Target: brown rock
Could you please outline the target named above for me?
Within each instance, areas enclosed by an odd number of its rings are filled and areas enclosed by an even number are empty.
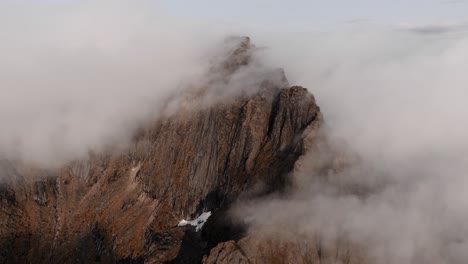
[[[203,264],[228,263],[244,263],[267,264],[282,264],[286,263],[303,264],[319,263],[328,264],[336,263],[351,264],[361,264],[370,263],[361,257],[363,252],[343,241],[336,241],[333,246],[325,245],[318,239],[312,240],[309,238],[305,238],[289,236],[284,236],[276,234],[257,234],[253,233],[237,242],[231,241],[218,244],[203,260]]]
[[[303,152],[303,131],[319,120],[319,110],[312,95],[301,87],[286,87],[265,79],[257,93],[237,96],[230,104],[215,103],[209,108],[182,110],[140,130],[129,150],[97,154],[92,154],[88,160],[76,161],[60,169],[49,171],[28,168],[5,160],[0,164],[9,181],[0,185],[0,263],[113,263],[118,261],[132,263],[191,262],[198,262],[220,239],[205,239],[213,235],[206,231],[197,233],[188,227],[176,227],[180,220],[195,217],[205,211],[219,212],[216,217],[221,217],[226,208],[242,194],[261,184],[261,193],[279,190],[284,187],[289,173],[293,168],[295,162]],[[226,262],[249,263],[235,242],[227,242],[213,249],[206,263]],[[232,55],[236,60],[225,63],[227,73],[231,74],[248,62],[247,55],[251,47],[249,40],[245,39]],[[283,71],[274,71],[282,76],[278,79],[284,79]],[[231,234],[227,234],[221,239],[228,239]]]
[[[228,241],[220,244],[212,249],[209,256],[204,256],[203,263],[211,264],[215,263],[222,264],[236,263],[241,264],[246,264],[250,263],[247,257],[243,251],[236,242],[232,241]]]

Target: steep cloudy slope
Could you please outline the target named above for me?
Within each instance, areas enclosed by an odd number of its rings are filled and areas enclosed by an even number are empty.
[[[321,119],[320,111],[312,95],[303,87],[289,87],[282,70],[263,72],[258,87],[244,87],[243,92],[228,100],[215,100],[207,107],[183,107],[151,124],[141,128],[135,135],[132,145],[124,151],[118,150],[91,154],[88,160],[75,161],[59,169],[51,170],[36,169],[10,161],[3,160],[0,164],[5,181],[0,186],[0,263],[93,263],[134,262],[157,263],[169,262],[182,263],[197,263],[214,247],[225,241],[241,239],[243,228],[229,220],[226,213],[233,201],[245,200],[283,189],[287,184],[289,174],[304,151],[304,131],[317,130]],[[225,82],[250,62],[252,46],[246,37],[221,65],[217,79],[211,81],[210,87]],[[191,226],[177,226],[182,219],[193,219],[206,212],[213,213],[199,233]],[[205,88],[192,95],[192,104],[203,101],[209,89]],[[204,259],[210,263],[214,260]]]

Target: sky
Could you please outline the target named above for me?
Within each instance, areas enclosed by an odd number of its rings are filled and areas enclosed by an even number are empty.
[[[198,18],[204,20],[211,20],[220,23],[247,25],[267,30],[272,27],[286,31],[310,31],[331,27],[362,22],[381,24],[407,24],[412,25],[448,23],[457,23],[465,19],[468,8],[468,3],[464,0],[366,0],[293,0],[288,1],[280,0],[263,0],[251,1],[247,0],[229,1],[202,0],[198,1],[171,0],[161,0],[161,7],[170,14],[177,16]]]

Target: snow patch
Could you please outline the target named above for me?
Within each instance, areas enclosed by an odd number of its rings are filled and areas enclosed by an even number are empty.
[[[189,225],[195,227],[195,231],[197,232],[200,231],[203,226],[211,215],[211,211],[207,212],[205,212],[201,214],[198,218],[195,219],[190,221],[186,220],[185,219],[180,221],[178,225],[180,227]]]

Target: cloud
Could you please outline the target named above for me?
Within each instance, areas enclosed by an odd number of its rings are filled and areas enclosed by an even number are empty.
[[[431,25],[417,26],[409,27],[406,29],[414,33],[424,35],[439,35],[453,33],[462,33],[467,31],[468,30],[468,26],[465,24],[442,24],[438,25]]]
[[[467,209],[468,133],[466,95],[468,59],[468,39],[464,27],[438,25],[408,28],[371,26],[357,22],[348,30],[311,34],[249,32],[257,46],[268,47],[257,51],[253,68],[243,68],[224,84],[228,97],[256,84],[264,72],[279,66],[284,68],[291,84],[304,85],[315,95],[325,117],[326,147],[311,152],[303,158],[303,166],[294,176],[300,187],[286,199],[268,200],[242,208],[255,229],[269,232],[287,226],[281,230],[314,236],[318,232],[331,239],[342,233],[351,241],[368,249],[369,256],[392,263],[434,262],[439,263],[465,263],[468,258],[464,249],[468,246]],[[224,52],[214,43],[239,30],[167,17],[152,2],[100,1],[27,3],[4,1],[0,3],[0,58],[0,158],[35,163],[45,166],[57,166],[70,160],[85,157],[89,151],[102,151],[105,147],[127,142],[134,128],[146,121],[159,117],[168,100],[185,87],[198,85],[217,78],[216,74],[207,79],[198,78],[211,70],[212,56]],[[214,93],[207,103],[227,99],[213,86]],[[453,31],[453,37],[427,39],[427,35],[443,35]],[[328,168],[331,159],[340,169]]]
[[[0,159],[13,160],[48,168],[60,166],[72,160],[86,158],[90,151],[101,152],[111,148],[126,147],[135,129],[164,115],[171,114],[180,107],[207,107],[221,100],[227,100],[245,92],[254,92],[264,78],[273,68],[262,64],[255,56],[255,49],[250,49],[251,63],[232,72],[218,70],[243,38],[226,38],[239,33],[234,27],[167,16],[154,1],[118,1],[26,2],[5,1],[0,3],[0,30],[3,40],[0,44],[0,95]],[[193,94],[204,94],[196,99]]]
[[[0,31],[3,39],[0,45],[0,106],[0,158],[33,163],[42,166],[58,166],[70,160],[86,157],[89,151],[101,151],[109,146],[125,145],[134,129],[149,119],[158,118],[169,98],[186,86],[189,80],[195,80],[209,69],[212,57],[223,52],[221,40],[231,33],[229,29],[167,17],[159,11],[157,4],[146,1],[136,3],[128,1],[92,1],[62,2],[46,1],[39,3],[31,1],[22,2],[4,1],[0,3]]]
[[[468,37],[466,33],[449,38],[439,38],[429,41],[416,31],[400,31],[397,27],[358,27],[350,30],[314,35],[299,35],[280,39],[273,36],[263,36],[262,41],[270,42],[270,49],[265,52],[265,57],[276,64],[283,65],[291,83],[304,85],[315,95],[324,115],[326,125],[322,132],[327,136],[325,146],[311,151],[303,157],[302,166],[294,173],[298,188],[287,198],[262,201],[257,204],[241,207],[240,211],[252,225],[252,230],[274,233],[278,230],[309,236],[312,240],[319,234],[331,242],[341,235],[365,250],[372,263],[466,263],[468,256],[464,250],[468,244],[468,225],[464,224],[467,213],[468,188],[465,182],[468,169],[468,144],[466,140],[468,129],[465,120],[468,113],[466,87],[468,80],[465,71],[468,67]]]

